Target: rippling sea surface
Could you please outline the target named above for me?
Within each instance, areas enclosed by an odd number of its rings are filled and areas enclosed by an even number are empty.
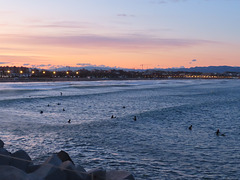
[[[137,180],[180,179],[240,179],[240,80],[149,80],[147,81],[97,81],[61,82],[0,83],[0,137],[5,143],[5,148],[11,152],[22,149],[29,153],[36,164],[42,162],[53,153],[62,150],[67,151],[75,163],[81,165],[88,170],[97,167],[102,167],[106,169],[120,169],[127,170],[133,173]],[[226,136],[215,136],[217,128]],[[132,120],[135,115],[138,121]],[[192,130],[187,129],[192,124]],[[113,114],[116,118],[110,119]],[[67,123],[70,118],[72,123]]]

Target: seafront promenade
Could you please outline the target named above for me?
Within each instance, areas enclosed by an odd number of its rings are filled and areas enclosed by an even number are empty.
[[[240,79],[240,77],[224,76],[188,76],[184,77],[172,76],[167,76],[165,77],[149,77],[125,78],[104,78],[86,77],[82,78],[78,77],[17,77],[13,78],[9,77],[0,78],[0,82],[48,82],[67,81],[97,81],[116,80],[120,80],[118,81],[127,80],[168,80],[185,79],[183,80],[190,79]]]
[[[0,67],[0,82],[26,82],[31,81],[29,82],[61,81],[89,81],[112,80],[137,80],[174,79],[240,79],[240,72],[235,68],[236,72],[232,71],[228,71],[222,70],[221,72],[213,71],[203,72],[199,71],[169,70],[149,69],[143,70],[132,70],[112,69],[104,70],[98,69],[86,70],[88,69],[66,70],[46,70],[33,68],[21,67]]]

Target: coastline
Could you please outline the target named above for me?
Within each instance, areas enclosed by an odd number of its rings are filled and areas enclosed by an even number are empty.
[[[62,82],[73,81],[108,81],[115,80],[119,81],[136,80],[182,80],[203,79],[207,80],[216,79],[240,79],[240,78],[66,78],[56,77],[54,78],[0,78],[0,83],[7,82],[59,82],[64,81]]]
[[[0,78],[0,83],[3,82],[51,82],[68,81],[96,81],[113,80],[140,80],[138,79],[120,79],[114,78],[116,79],[112,78],[110,79],[94,78],[90,78],[92,79],[86,78]],[[142,78],[141,80],[143,80]]]

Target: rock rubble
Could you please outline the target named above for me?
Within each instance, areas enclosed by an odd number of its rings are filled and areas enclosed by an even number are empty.
[[[28,154],[23,150],[19,150],[13,153],[8,152],[4,147],[4,142],[0,139],[0,179],[3,180],[135,180],[134,176],[130,172],[121,170],[107,170],[100,168],[94,169],[87,171],[81,166],[76,166],[70,157],[65,151],[61,151],[57,153],[52,154],[43,164],[34,165],[32,160]]]

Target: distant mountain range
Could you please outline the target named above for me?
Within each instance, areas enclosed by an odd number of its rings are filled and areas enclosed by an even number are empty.
[[[177,72],[175,71],[193,72],[211,73],[217,73],[232,72],[236,72],[240,73],[240,67],[226,66],[210,66],[206,67],[200,67],[182,68],[174,68],[160,69],[162,68],[148,69],[151,70],[168,71],[172,71]],[[75,71],[81,69],[92,70],[96,69],[101,70],[108,70],[112,69],[128,71],[144,71],[146,70],[138,69],[134,69],[120,68],[104,66],[85,66],[83,67],[63,67],[54,69],[54,70],[61,71],[65,71],[70,70]]]
[[[209,66],[207,67],[198,67],[184,68],[180,68],[172,69],[174,68],[163,69],[161,70],[168,71],[177,71],[194,72],[211,73],[216,73],[233,72],[240,72],[240,67],[226,66]]]

